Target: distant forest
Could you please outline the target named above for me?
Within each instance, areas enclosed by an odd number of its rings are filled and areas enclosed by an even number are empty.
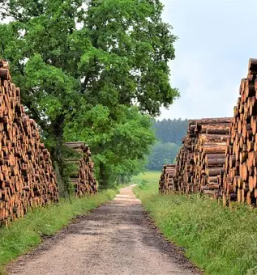
[[[151,154],[148,158],[148,163],[147,168],[151,170],[161,170],[164,164],[173,163],[175,162],[175,158],[181,146],[181,139],[185,136],[187,129],[188,124],[188,120],[174,119],[173,120],[169,119],[163,119],[165,120],[155,121],[153,126],[156,132],[157,142],[153,148]]]

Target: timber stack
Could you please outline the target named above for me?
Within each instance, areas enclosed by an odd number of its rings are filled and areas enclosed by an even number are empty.
[[[257,191],[257,100],[256,102],[257,94],[257,59],[250,59],[248,67],[248,71],[247,78],[241,80],[241,83],[239,91],[240,95],[238,99],[237,105],[234,109],[234,117],[231,125],[230,132],[231,135],[227,143],[226,158],[225,173],[223,179],[223,202],[226,206],[230,201],[246,202],[250,204],[256,205]]]
[[[159,192],[163,194],[165,194],[175,190],[174,182],[175,170],[175,165],[171,164],[166,164],[168,165],[164,165],[163,168],[161,176],[159,182]]]
[[[224,205],[229,205],[231,201],[244,202],[250,205],[257,206],[257,76],[257,59],[250,59],[248,66],[248,73],[246,78],[241,80],[237,105],[234,109],[234,118],[227,118],[190,120],[187,133],[182,142],[182,147],[177,157],[174,180],[174,190],[183,193],[195,193],[199,192],[211,195],[216,198],[222,196]]]
[[[199,192],[210,195],[215,198],[221,197],[222,187],[222,178],[224,174],[225,162],[225,156],[227,145],[227,140],[229,137],[230,126],[233,118],[214,118],[212,119],[202,119],[197,121],[197,138],[196,151],[194,157],[194,162],[196,167],[193,181],[196,188]]]
[[[180,192],[183,193],[189,193],[194,190],[189,189],[192,185],[193,181],[193,174],[195,166],[193,162],[194,158],[194,154],[196,141],[196,120],[190,120],[189,123],[188,127],[187,134],[182,140],[182,146],[177,156],[176,161],[175,187],[175,190]]]
[[[74,169],[70,176],[70,182],[74,185],[75,189],[75,194],[79,197],[81,197],[87,194],[96,194],[97,192],[97,183],[95,178],[94,177],[94,164],[91,159],[91,152],[89,147],[83,142],[68,142],[67,141],[66,146],[74,150],[78,153],[76,158],[65,160],[73,165]]]
[[[208,119],[193,120],[189,120],[189,124],[187,134],[182,141],[183,145],[177,157],[177,161],[175,181],[176,190],[182,193],[197,193],[199,192],[211,195],[216,197],[220,195],[221,191],[221,179],[224,173],[225,155],[227,144],[227,139],[229,136],[229,130],[232,119],[230,118],[206,118]]]
[[[0,224],[6,224],[10,221],[23,216],[32,207],[43,206],[50,203],[58,201],[58,191],[55,174],[53,168],[49,152],[41,141],[40,134],[35,121],[29,118],[26,114],[23,106],[20,100],[20,90],[11,81],[8,63],[2,59],[0,62],[0,152]]]

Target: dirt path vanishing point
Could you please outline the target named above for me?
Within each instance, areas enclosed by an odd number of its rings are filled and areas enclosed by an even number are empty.
[[[9,274],[30,275],[104,275],[150,275],[187,274],[201,274],[182,254],[181,251],[173,245],[167,242],[151,223],[142,206],[140,201],[135,197],[132,191],[133,186],[129,186],[121,190],[114,200],[102,206],[95,210],[87,216],[82,217],[52,238],[46,240],[36,249],[27,255],[22,257],[15,263],[10,266]]]

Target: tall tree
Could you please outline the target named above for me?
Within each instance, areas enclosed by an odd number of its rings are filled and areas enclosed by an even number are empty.
[[[161,18],[163,7],[160,1],[154,1],[144,0],[140,1],[130,0],[91,0],[86,2],[88,3],[88,8],[83,19],[84,27],[92,44],[92,49],[83,55],[80,65],[81,72],[84,77],[83,87],[87,94],[87,101],[93,105],[99,103],[108,107],[111,111],[111,120],[117,120],[117,105],[122,104],[129,106],[136,104],[142,112],[155,116],[159,114],[161,105],[169,106],[178,95],[178,91],[170,87],[168,62],[174,58],[174,51],[173,44],[176,38],[171,32],[171,26],[163,22]],[[99,164],[100,170],[105,170],[105,164],[100,161]],[[104,153],[104,149],[98,148],[99,155]],[[100,171],[100,175],[105,174]]]
[[[179,94],[176,89],[171,88],[169,77],[170,70],[167,63],[175,57],[173,44],[176,38],[171,32],[171,26],[163,22],[161,18],[163,6],[159,0],[90,0],[83,21],[85,30],[92,44],[92,50],[86,52],[82,57],[80,65],[81,71],[84,76],[83,88],[87,91],[88,100],[94,104],[97,102],[114,108],[117,103],[128,105],[137,104],[142,111],[154,116],[159,115],[161,105],[168,107]]]
[[[122,125],[128,122],[123,119],[124,113],[131,112],[135,115],[136,109],[130,108],[135,104],[141,112],[154,116],[158,114],[161,105],[168,106],[179,95],[177,90],[171,88],[169,80],[169,72],[168,62],[174,58],[173,42],[177,38],[171,34],[171,27],[161,21],[162,6],[159,1],[113,0],[97,0],[93,1],[73,0],[42,0],[38,1],[28,0],[10,0],[2,4],[2,17],[12,17],[12,22],[8,24],[0,24],[0,35],[7,38],[0,40],[0,55],[10,61],[14,80],[21,88],[23,102],[42,129],[53,156],[61,171],[61,177],[65,178],[64,164],[62,154],[62,145],[64,140],[67,127],[71,128],[72,123],[78,123],[78,118],[83,119],[83,127],[89,129],[92,125],[92,120],[96,120],[94,131],[99,136],[92,143],[98,155],[99,173],[100,183],[107,184],[103,171],[114,169],[117,164],[116,160],[110,158],[108,163],[100,157],[106,154],[106,148],[103,142],[106,136],[110,139],[110,143],[121,146],[126,144],[126,138],[118,138],[112,133]],[[87,113],[94,114],[95,110],[100,117],[108,112],[107,128],[98,123],[98,116],[88,117]],[[79,137],[87,141],[88,135],[75,135],[81,131],[81,127],[72,127],[75,132],[74,138]],[[108,146],[108,155],[117,155],[114,146]],[[134,147],[131,147],[131,161],[137,160],[138,155],[133,153]],[[142,155],[146,149],[142,145],[141,150]],[[71,139],[72,135],[65,136]],[[113,169],[108,169],[111,164]]]
[[[7,16],[13,20],[8,24],[0,24],[0,34],[7,39],[0,41],[1,56],[10,61],[12,75],[15,83],[21,87],[22,99],[30,114],[37,122],[40,126],[46,139],[47,144],[50,149],[56,165],[60,167],[56,170],[60,171],[60,177],[64,182],[68,191],[68,178],[65,174],[65,164],[62,157],[63,132],[66,122],[66,117],[70,112],[74,112],[83,94],[78,93],[81,85],[77,65],[81,57],[80,48],[79,44],[83,44],[83,52],[89,43],[86,36],[77,39],[78,31],[76,25],[76,21],[79,16],[79,8],[81,5],[81,1],[64,1],[60,0],[52,1],[11,0],[6,2],[2,13],[2,17]]]

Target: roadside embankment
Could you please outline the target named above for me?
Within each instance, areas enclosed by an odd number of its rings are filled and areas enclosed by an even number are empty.
[[[257,232],[256,228],[257,220],[257,209],[249,209],[249,206],[235,204],[232,209],[224,207],[216,201],[196,195],[181,195],[177,194],[163,195],[158,195],[158,180],[161,173],[151,172],[133,178],[133,182],[138,183],[138,186],[133,189],[135,193],[142,202],[144,207],[154,221],[156,225],[168,240],[185,249],[185,255],[194,263],[208,274],[213,274],[234,275],[245,274],[250,275],[257,274]]]
[[[58,203],[44,208],[38,208],[33,211],[31,211],[23,218],[15,221],[5,228],[0,228],[0,274],[4,274],[4,266],[11,261],[21,255],[24,254],[42,242],[44,236],[45,237],[53,235],[71,222],[75,218],[80,215],[85,215],[91,210],[108,201],[114,198],[118,190],[113,190],[111,189],[100,192],[96,195],[84,197],[80,199],[73,197],[69,200],[62,200]]]

